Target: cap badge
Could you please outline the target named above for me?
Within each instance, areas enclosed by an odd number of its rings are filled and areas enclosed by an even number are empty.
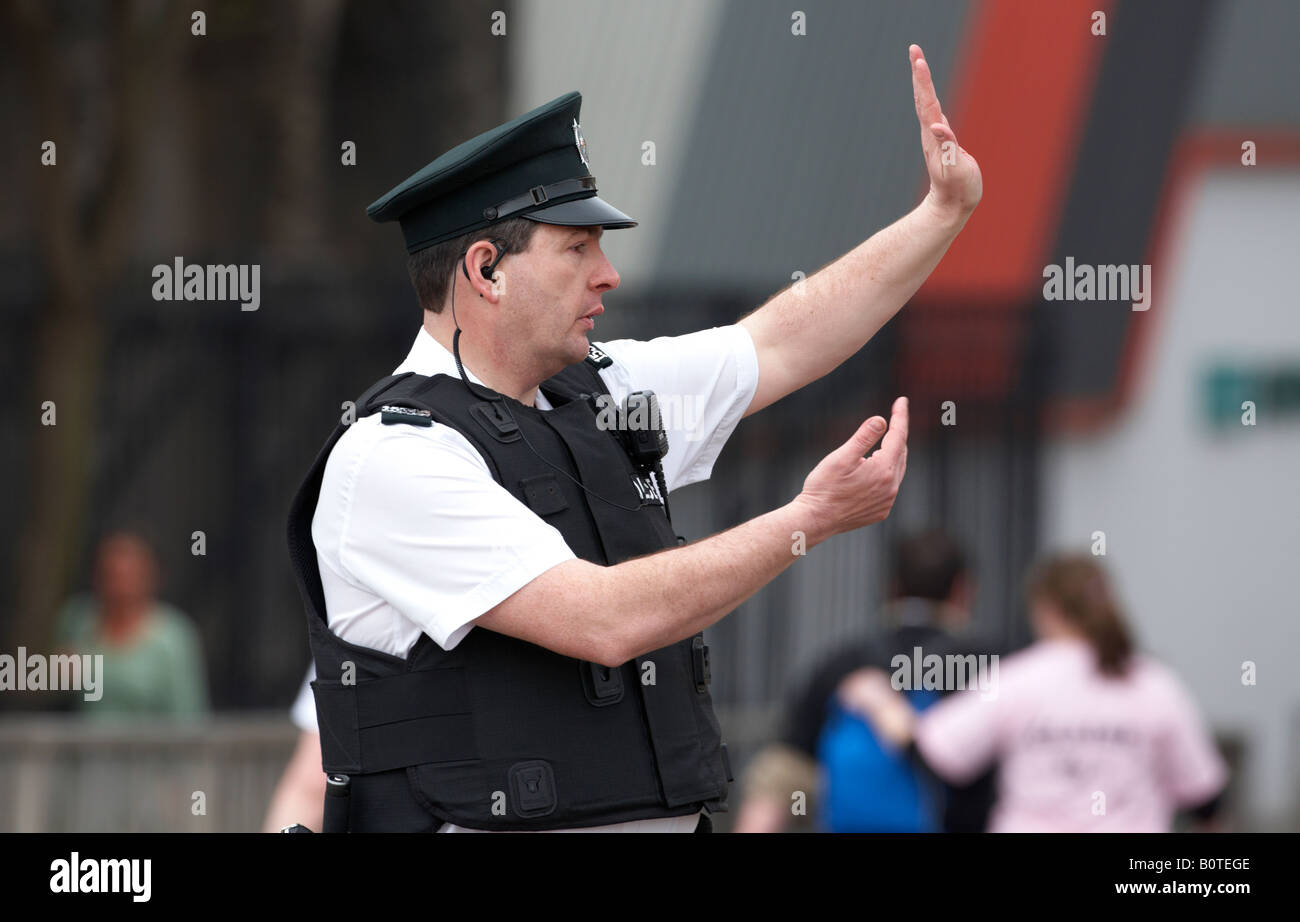
[[[582,133],[578,121],[574,119],[572,125],[576,146],[582,161],[585,167],[590,168],[586,143]]]

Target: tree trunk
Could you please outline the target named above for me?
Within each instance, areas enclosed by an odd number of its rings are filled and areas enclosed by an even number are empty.
[[[63,33],[79,34],[78,9],[62,10],[34,2],[9,7],[13,38],[19,48],[41,140],[57,144],[57,164],[43,167],[35,146],[30,157],[37,241],[50,299],[38,314],[33,361],[33,386],[27,397],[31,429],[28,506],[16,560],[14,617],[10,627],[10,646],[24,645],[39,650],[50,645],[53,620],[63,596],[73,587],[86,529],[95,465],[96,401],[102,378],[105,327],[103,302],[126,260],[136,196],[135,177],[150,81],[167,78],[152,69],[166,9],[120,2],[111,7],[109,27],[101,48],[78,47],[80,53],[100,54],[101,74],[88,67],[66,67],[60,58],[68,49]],[[74,125],[68,114],[76,97],[87,97],[86,108],[107,110],[103,132]],[[42,425],[42,403],[54,402],[54,425]],[[78,176],[90,176],[80,189]]]

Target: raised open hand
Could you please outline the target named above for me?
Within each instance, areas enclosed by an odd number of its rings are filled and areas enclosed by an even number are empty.
[[[913,44],[909,48],[915,107],[921,133],[922,146],[930,181],[929,197],[939,210],[964,216],[972,212],[982,196],[982,178],[977,161],[957,143],[956,136],[943,112],[935,91],[930,71],[920,46]]]

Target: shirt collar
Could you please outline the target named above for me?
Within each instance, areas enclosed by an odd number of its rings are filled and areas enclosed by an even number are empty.
[[[433,337],[422,325],[405,360],[394,370],[393,374],[402,374],[408,372],[429,376],[444,374],[454,378],[460,378],[453,353]],[[539,409],[552,409],[549,402],[539,389],[534,406]],[[465,375],[472,383],[486,387],[481,380],[466,366]]]
[[[394,374],[410,372],[428,376],[443,374],[459,377],[453,354],[433,337],[429,333],[425,328],[421,326],[412,346],[403,362],[395,369]],[[466,374],[470,381],[481,385],[482,382],[470,369],[466,368]]]

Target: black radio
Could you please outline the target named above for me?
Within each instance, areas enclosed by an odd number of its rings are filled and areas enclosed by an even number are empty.
[[[652,390],[630,392],[625,399],[619,415],[618,435],[635,466],[644,471],[653,470],[666,455],[669,448],[667,434],[662,424],[658,399]]]

